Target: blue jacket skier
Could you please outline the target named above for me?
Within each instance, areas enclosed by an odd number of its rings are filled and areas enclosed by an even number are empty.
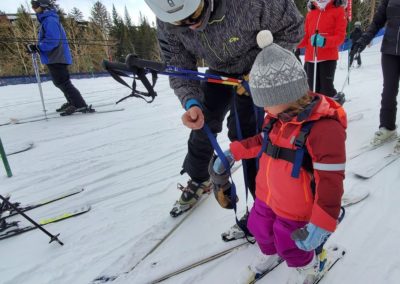
[[[67,101],[57,111],[67,115],[71,114],[78,109],[87,107],[87,105],[79,91],[72,83],[70,79],[70,75],[67,66],[72,64],[72,59],[65,31],[62,25],[61,25],[59,17],[50,0],[31,0],[32,9],[35,11],[38,20],[40,24],[38,36],[38,44],[28,44],[27,48],[29,52],[36,52],[40,54],[41,62],[47,66],[54,85],[62,91]]]

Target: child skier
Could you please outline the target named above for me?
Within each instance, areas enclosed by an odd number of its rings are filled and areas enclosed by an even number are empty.
[[[288,283],[313,283],[319,272],[319,261],[314,250],[320,246],[335,229],[340,211],[345,165],[346,114],[341,106],[329,97],[310,92],[307,83],[307,76],[300,63],[292,53],[273,43],[270,31],[262,31],[257,35],[257,40],[262,50],[258,55],[250,72],[250,90],[255,105],[263,107],[267,114],[265,118],[263,133],[245,140],[232,142],[227,153],[228,159],[240,160],[254,158],[260,155],[259,170],[256,179],[256,198],[247,223],[249,229],[255,238],[261,250],[260,256],[240,275],[238,283],[250,283],[255,277],[283,259],[293,271]],[[293,241],[290,235],[302,229],[308,231],[308,237],[302,241]],[[223,169],[220,159],[216,159],[210,171],[212,177]],[[304,156],[300,154],[305,150]]]

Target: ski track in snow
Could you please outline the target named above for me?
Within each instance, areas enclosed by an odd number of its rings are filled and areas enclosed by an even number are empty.
[[[51,233],[61,233],[60,238],[65,244],[64,248],[48,242],[48,237],[37,230],[0,242],[0,250],[5,261],[0,262],[1,284],[25,283],[30,284],[87,284],[100,275],[120,275],[114,283],[147,283],[169,272],[239,243],[222,243],[219,235],[234,223],[234,212],[219,207],[212,194],[153,252],[143,259],[154,246],[183,216],[171,219],[169,212],[180,193],[176,188],[176,183],[186,184],[187,177],[179,174],[186,150],[189,132],[181,123],[182,108],[170,89],[168,79],[160,75],[156,89],[158,96],[152,105],[131,97],[119,104],[125,111],[104,114],[80,115],[25,124],[0,126],[0,135],[6,149],[31,140],[35,143],[34,149],[8,157],[15,177],[7,178],[1,166],[0,194],[12,193],[12,200],[27,203],[45,198],[77,186],[86,188],[84,192],[28,212],[35,219],[40,219],[86,203],[93,205],[91,211],[78,217],[46,226]],[[344,194],[354,194],[358,191],[369,190],[371,194],[366,200],[346,210],[346,216],[328,242],[343,245],[348,252],[321,283],[382,283],[397,284],[400,277],[398,210],[400,174],[400,159],[368,180],[360,180],[350,172],[366,161],[361,157],[348,160]],[[349,101],[344,105],[349,117],[363,117],[348,124],[347,145],[348,157],[367,144],[378,127],[380,99],[382,84],[379,45],[363,51],[363,67],[350,70],[350,84],[344,91]],[[242,269],[250,263],[257,250],[257,246],[245,246],[209,263],[168,279],[163,283],[233,283]],[[8,122],[10,118],[41,117],[42,108],[36,84],[0,87],[0,123]],[[107,105],[110,109],[116,101],[131,92],[109,77],[105,78],[74,80],[74,84],[80,89],[89,104]],[[63,103],[63,97],[51,82],[43,82],[43,89],[47,111],[53,111]],[[283,263],[258,283],[284,283],[290,269]],[[347,53],[343,53],[339,59],[335,82],[338,91],[342,86],[347,72],[345,65]],[[239,218],[245,210],[242,174],[239,170],[234,176],[240,200],[238,204]],[[225,129],[218,139],[224,150],[229,144]],[[392,145],[386,145],[381,151],[390,151]],[[20,216],[14,216],[10,220],[22,220]],[[370,160],[380,158],[374,155]]]

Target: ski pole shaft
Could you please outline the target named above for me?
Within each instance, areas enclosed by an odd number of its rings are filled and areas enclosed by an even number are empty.
[[[58,238],[59,234],[55,235],[52,234],[46,230],[39,224],[32,219],[23,212],[16,207],[15,205],[8,201],[9,200],[5,198],[1,195],[0,194],[0,199],[4,202],[8,204],[11,208],[17,212],[31,223],[37,228],[50,237],[50,243],[54,241],[57,241],[60,245],[64,245]]]
[[[1,139],[0,140],[0,154],[2,158],[4,166],[6,170],[7,175],[8,177],[12,177],[12,172],[8,161],[7,156],[4,149]]]
[[[42,105],[45,118],[47,121],[47,111],[45,107],[44,99],[43,95],[43,91],[42,89],[40,76],[39,69],[37,61],[37,55],[34,51],[34,53],[32,53],[32,60],[33,66],[35,73],[36,79],[37,81],[40,94]]]
[[[317,56],[318,48],[316,44],[316,42],[318,34],[318,30],[315,31],[313,46],[314,44],[314,62],[313,79],[313,91],[315,94],[316,90],[316,86],[317,72]]]

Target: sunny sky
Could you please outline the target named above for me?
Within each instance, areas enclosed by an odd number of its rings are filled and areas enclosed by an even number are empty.
[[[128,10],[133,22],[137,23],[139,18],[139,14],[140,12],[147,17],[150,23],[155,22],[155,16],[143,0],[100,0],[107,8],[111,14],[112,8],[113,3],[117,10],[122,17],[124,14],[124,7],[126,6]],[[82,11],[86,20],[89,18],[91,9],[96,0],[58,0],[57,2],[67,13],[74,7],[76,7]],[[30,0],[14,0],[12,1],[0,0],[0,11],[8,13],[16,13],[17,9],[20,5],[24,5],[30,8]]]

